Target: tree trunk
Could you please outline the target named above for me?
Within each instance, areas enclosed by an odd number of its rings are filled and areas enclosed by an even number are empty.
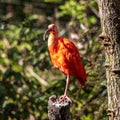
[[[66,99],[65,101],[61,101],[58,99],[57,99],[55,95],[51,95],[53,96],[49,97],[48,106],[48,114],[49,120],[71,120],[70,107],[70,102],[68,98],[68,100]]]
[[[98,0],[99,11],[101,23],[102,30],[102,34],[100,36],[101,39],[103,39],[103,41],[105,48],[105,55],[106,59],[105,63],[106,71],[107,84],[108,100],[108,110],[109,120],[120,120],[120,0]]]

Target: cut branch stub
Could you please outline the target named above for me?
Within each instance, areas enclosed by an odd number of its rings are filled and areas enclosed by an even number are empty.
[[[61,101],[58,99],[57,99],[55,95],[53,95],[49,97],[48,106],[48,116],[49,120],[71,120],[70,107],[70,101],[69,100]]]

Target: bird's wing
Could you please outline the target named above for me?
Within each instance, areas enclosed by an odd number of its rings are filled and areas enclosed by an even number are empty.
[[[61,50],[63,57],[64,55],[64,60],[67,65],[67,66],[71,72],[71,74],[74,74],[75,76],[74,71],[75,73],[77,69],[75,71],[75,67],[76,69],[78,65],[77,61],[78,63],[80,59],[79,51],[78,53],[78,51],[74,44],[69,40],[65,38],[61,40],[60,48],[59,49]]]
[[[80,79],[84,81],[84,83],[86,79],[86,75],[85,70],[82,64],[80,57],[80,55],[77,48],[76,47],[71,41],[65,38],[63,39],[61,39],[60,44],[61,42],[60,46],[59,50],[60,49],[62,53],[61,52],[61,56],[64,56],[64,59],[62,63],[63,65],[65,64],[66,73],[67,72],[69,72],[69,74],[79,79],[80,81]]]

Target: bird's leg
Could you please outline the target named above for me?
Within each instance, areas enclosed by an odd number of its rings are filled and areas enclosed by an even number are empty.
[[[67,75],[66,83],[65,92],[64,90],[64,95],[60,96],[59,100],[60,98],[60,102],[64,101],[65,100],[69,100],[67,101],[71,102],[71,100],[67,95],[68,86],[70,81],[70,77],[71,76]]]
[[[70,80],[70,76],[68,75],[67,74],[66,85],[64,93],[64,96],[68,95],[67,94],[68,87]]]

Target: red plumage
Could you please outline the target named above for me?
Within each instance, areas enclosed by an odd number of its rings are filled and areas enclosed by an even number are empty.
[[[49,30],[50,34],[48,40],[48,47],[50,54],[51,60],[54,66],[55,67],[59,69],[61,71],[66,75],[67,75],[66,87],[65,91],[64,96],[66,96],[69,82],[70,80],[70,76],[75,76],[73,77],[77,78],[83,88],[85,86],[86,78],[86,72],[83,66],[81,61],[79,52],[75,45],[68,39],[67,38],[59,37],[58,36],[58,30],[56,25],[54,24],[50,24],[52,25],[49,25],[47,30],[44,35],[44,39],[46,34]]]
[[[56,45],[54,46],[50,46],[48,47],[49,49],[51,60],[54,66],[67,75],[73,76],[77,78],[82,86],[83,87],[85,86],[86,76],[85,70],[82,64],[78,50],[73,43],[69,40],[65,38],[57,38],[55,42],[56,42]]]

